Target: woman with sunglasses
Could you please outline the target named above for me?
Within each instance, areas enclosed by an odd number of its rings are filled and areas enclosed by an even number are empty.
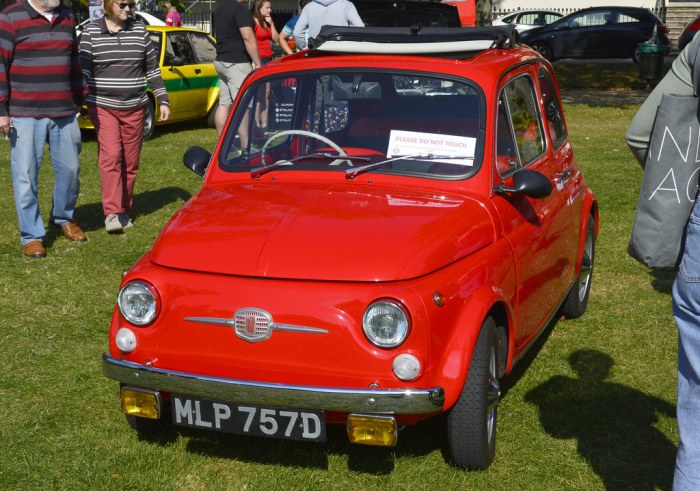
[[[168,99],[152,43],[145,25],[133,18],[135,3],[112,0],[104,0],[105,16],[87,24],[82,33],[80,43],[80,60],[89,91],[86,101],[90,117],[94,125],[98,143],[98,164],[100,175],[105,226],[108,233],[118,233],[133,225],[130,215],[132,205],[134,184],[139,164],[148,99],[146,88],[148,82],[160,108],[159,121],[168,120],[170,113]]]

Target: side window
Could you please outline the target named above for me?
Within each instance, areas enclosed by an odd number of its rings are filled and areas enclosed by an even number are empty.
[[[507,176],[515,170],[520,167],[516,145],[508,113],[508,106],[504,93],[500,95],[498,106],[496,137],[496,167],[499,174],[503,177]]]
[[[190,38],[196,54],[197,62],[201,64],[214,62],[216,55],[216,48],[214,44],[206,35],[198,33],[190,33]]]
[[[170,65],[174,64],[175,56],[184,59],[184,64],[187,65],[196,64],[196,62],[192,48],[192,47],[185,32],[170,32],[167,37],[165,63],[165,65]]]
[[[564,121],[562,108],[556,91],[554,82],[549,73],[544,69],[540,69],[538,76],[542,95],[542,100],[545,113],[544,116],[551,139],[556,148],[566,140],[566,127]]]
[[[541,119],[538,114],[536,98],[532,80],[528,77],[523,76],[515,79],[506,86],[503,93],[508,107],[508,112],[520,160],[524,166],[544,152],[544,143]]]
[[[161,34],[156,32],[149,32],[150,36],[151,42],[156,53],[156,58],[159,62],[160,58],[162,46],[161,39]]]

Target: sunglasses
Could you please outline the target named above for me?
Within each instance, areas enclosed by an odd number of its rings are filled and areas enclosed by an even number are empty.
[[[114,3],[119,7],[120,10],[124,10],[128,6],[130,10],[135,10],[136,5],[135,3],[119,2]]]

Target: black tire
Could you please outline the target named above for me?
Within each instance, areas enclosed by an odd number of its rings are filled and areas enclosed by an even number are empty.
[[[448,442],[451,460],[455,466],[467,469],[486,469],[495,458],[496,444],[497,408],[500,396],[500,389],[498,379],[498,344],[496,322],[489,317],[483,324],[474,349],[467,379],[459,398],[447,415],[447,424]]]
[[[552,51],[550,47],[544,43],[540,42],[532,43],[532,49],[538,52],[541,56],[549,61],[553,61],[553,55]]]
[[[568,294],[561,308],[561,315],[568,319],[574,319],[582,316],[586,312],[591,286],[591,282],[594,268],[595,254],[595,226],[593,217],[591,216],[588,221],[582,262],[579,274],[574,284]]]
[[[154,133],[155,127],[155,111],[154,102],[149,98],[147,104],[144,125],[144,129],[143,140],[147,141],[151,139]]]

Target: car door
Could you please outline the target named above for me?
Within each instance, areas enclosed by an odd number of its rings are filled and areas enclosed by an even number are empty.
[[[552,184],[552,193],[544,198],[533,198],[517,193],[494,193],[493,201],[501,220],[504,235],[512,247],[518,284],[515,341],[519,347],[538,331],[554,313],[568,289],[572,276],[574,238],[572,226],[574,211],[569,198],[567,161],[553,151],[548,131],[542,116],[535,81],[528,71],[510,79],[502,86],[498,102],[494,182],[497,187],[499,182],[512,187],[512,175],[524,169],[536,170],[546,176]]]
[[[162,72],[171,106],[171,120],[174,121],[202,117],[206,115],[210,106],[208,100],[211,87],[217,80],[214,74],[213,61],[204,63],[198,59],[198,54],[203,50],[197,51],[191,40],[197,34],[186,30],[165,31],[166,41]]]
[[[610,9],[597,9],[590,11],[586,11],[572,17],[557,30],[553,46],[553,50],[556,57],[588,58],[602,56],[611,49],[608,31],[611,30],[606,25],[607,20],[614,15],[614,11]]]

